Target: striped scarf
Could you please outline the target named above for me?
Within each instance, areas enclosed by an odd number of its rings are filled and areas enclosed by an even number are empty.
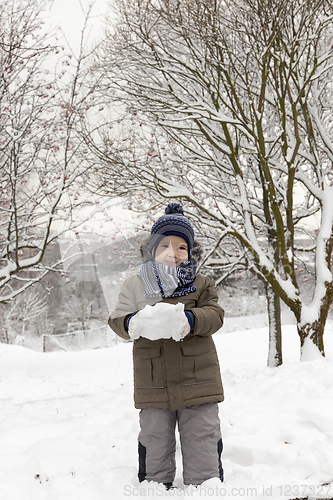
[[[195,278],[198,265],[195,260],[187,261],[184,262],[177,267],[171,267],[160,264],[155,261],[149,259],[143,263],[138,273],[145,286],[144,296],[147,298],[159,297],[163,298],[170,297],[177,297],[186,295],[192,292],[196,291],[196,287],[192,284]]]

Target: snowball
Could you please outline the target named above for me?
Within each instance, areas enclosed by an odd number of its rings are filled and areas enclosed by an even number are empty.
[[[175,338],[178,342],[185,334],[189,333],[189,327],[187,319],[184,313],[184,304],[180,303],[176,304],[177,305],[161,302],[152,306],[148,305],[131,318],[129,325],[129,334],[133,340],[141,336],[151,340]]]

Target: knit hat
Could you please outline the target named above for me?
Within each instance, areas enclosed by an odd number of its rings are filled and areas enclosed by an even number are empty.
[[[154,258],[157,247],[160,241],[166,236],[174,235],[183,238],[186,242],[188,246],[188,254],[190,258],[194,242],[194,230],[191,224],[185,216],[182,206],[176,203],[170,203],[165,209],[165,215],[161,216],[152,226],[150,238],[150,249],[152,257]]]

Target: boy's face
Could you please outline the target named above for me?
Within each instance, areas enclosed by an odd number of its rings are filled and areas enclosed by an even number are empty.
[[[169,266],[170,267],[177,267],[183,262],[188,261],[188,246],[186,242],[183,238],[176,236],[171,235],[163,238],[159,243],[156,250],[155,255],[155,261],[160,264]]]

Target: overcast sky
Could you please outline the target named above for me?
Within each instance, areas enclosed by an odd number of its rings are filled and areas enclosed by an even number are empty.
[[[76,52],[79,46],[82,27],[83,27],[84,17],[80,4],[80,2],[85,9],[90,2],[86,0],[55,0],[36,0],[42,7],[43,11],[42,15],[48,25],[54,27],[60,26],[72,48]],[[109,10],[107,6],[108,0],[95,0],[90,23],[90,41],[98,37],[101,32],[101,25],[106,12]]]

